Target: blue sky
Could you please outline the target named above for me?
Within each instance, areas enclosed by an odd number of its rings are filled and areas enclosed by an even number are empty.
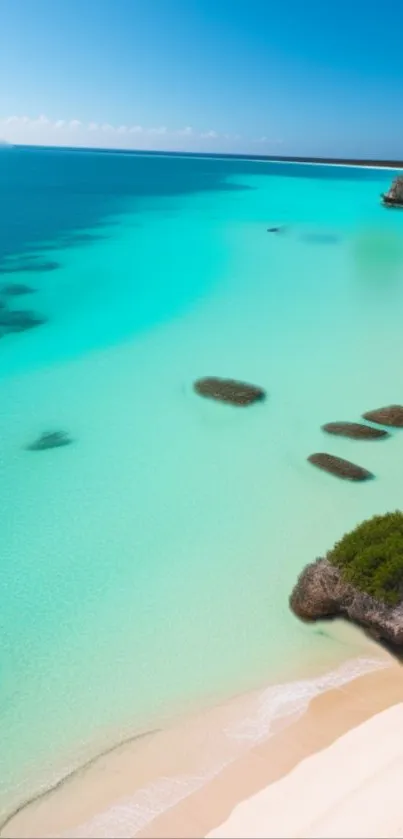
[[[403,158],[403,0],[282,0],[73,0],[0,0],[0,137],[16,142],[143,148],[167,148],[256,153],[390,157]]]

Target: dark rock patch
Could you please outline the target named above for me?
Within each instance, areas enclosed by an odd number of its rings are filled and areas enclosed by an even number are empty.
[[[65,236],[63,240],[63,244],[73,245],[76,244],[90,244],[94,242],[105,240],[107,237],[101,234],[97,235],[92,234],[83,232],[84,233],[78,233],[72,234]]]
[[[367,440],[384,438],[389,436],[388,432],[382,429],[372,427],[361,423],[347,422],[333,422],[322,425],[322,430],[327,433],[332,434],[337,436],[341,436],[357,440]]]
[[[231,404],[237,406],[247,406],[256,402],[264,400],[266,395],[262,388],[235,380],[212,377],[207,377],[197,380],[194,384],[195,391],[201,396]]]
[[[276,234],[285,232],[286,229],[285,226],[276,226],[278,227],[273,227],[267,228],[267,232],[270,233]]]
[[[72,444],[73,440],[65,431],[54,431],[52,432],[44,432],[34,441],[30,444],[26,446],[26,449],[32,451],[43,451],[49,449],[63,447]]]
[[[403,427],[403,406],[396,405],[389,406],[367,412],[368,413],[363,414],[363,418],[371,422],[381,425],[399,428]]]
[[[373,474],[361,467],[351,462],[327,453],[316,453],[308,457],[308,461],[315,466],[327,472],[340,478],[355,481],[364,481],[374,478]]]
[[[31,245],[25,255],[25,259],[38,259],[42,257],[44,252],[57,250],[61,248],[60,238],[51,242],[37,242]]]
[[[387,192],[381,195],[382,202],[384,206],[389,207],[403,208],[403,176],[399,176],[394,179],[391,186]]]
[[[28,310],[26,311],[23,310],[11,311],[4,308],[0,310],[0,329],[3,334],[24,331],[41,325],[46,322],[46,318],[34,312]]]
[[[8,274],[28,272],[48,272],[56,270],[60,268],[60,263],[51,260],[42,262],[33,259],[32,261],[13,264],[3,264],[0,268],[0,273],[4,274]]]
[[[4,257],[0,262],[0,273],[15,273],[18,265],[34,264],[34,261],[38,258],[34,255],[26,254],[23,255],[19,254],[18,256],[12,255]]]
[[[1,287],[0,292],[7,296],[17,296],[31,294],[35,293],[36,290],[28,285],[15,283],[15,284],[11,283]]]

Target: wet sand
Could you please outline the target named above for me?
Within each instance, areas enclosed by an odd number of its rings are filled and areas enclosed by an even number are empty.
[[[140,837],[152,839],[168,839],[172,837],[198,839],[217,829],[216,836],[238,836],[239,821],[231,821],[220,830],[238,804],[285,777],[303,761],[335,743],[342,735],[388,708],[403,702],[403,669],[380,650],[377,669],[341,684],[314,697],[304,711],[301,705],[290,706],[288,715],[275,719],[263,738],[253,730],[257,717],[251,716],[251,708],[257,709],[260,693],[239,697],[231,702],[183,720],[161,731],[128,742],[99,757],[60,783],[57,787],[24,806],[4,824],[0,833],[1,837],[110,837]],[[256,804],[251,801],[251,813],[242,816],[242,825],[248,830]],[[277,815],[276,830],[281,826],[281,817]]]
[[[399,733],[403,725],[403,702],[380,712],[341,736],[331,745],[304,759],[286,775],[236,807],[229,818],[208,836],[213,839],[291,839],[302,836],[311,839],[337,837],[341,839],[403,837],[403,819],[401,805],[401,781],[403,769],[403,749]]]

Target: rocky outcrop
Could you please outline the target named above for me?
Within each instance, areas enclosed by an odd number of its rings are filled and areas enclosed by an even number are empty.
[[[31,294],[35,293],[35,289],[27,285],[23,284],[13,283],[2,286],[0,290],[3,295],[8,296],[19,296],[24,295]]]
[[[332,435],[341,436],[357,440],[368,440],[385,438],[389,436],[389,434],[386,430],[372,427],[361,423],[347,422],[331,422],[322,426],[322,430],[327,433]]]
[[[290,598],[290,606],[295,615],[305,621],[312,621],[341,615],[362,626],[376,639],[383,640],[396,647],[403,647],[403,599],[393,606],[385,604],[344,581],[340,571],[325,557],[309,565],[302,571]]]
[[[326,453],[316,453],[308,456],[308,461],[315,466],[340,478],[355,481],[365,481],[374,478],[373,474],[362,467],[342,458]]]
[[[236,380],[213,377],[208,377],[197,380],[194,384],[195,391],[201,396],[231,404],[235,406],[247,406],[264,399],[266,395],[264,390],[257,386],[241,382]]]
[[[399,176],[394,179],[391,186],[388,191],[381,196],[383,205],[389,207],[394,207],[403,208],[403,176]]]
[[[367,412],[368,413],[363,414],[363,418],[371,422],[381,425],[400,428],[403,427],[403,406],[396,405],[389,406]]]
[[[0,312],[0,335],[28,330],[41,325],[46,322],[46,318],[34,312],[21,310],[11,311],[1,307]]]
[[[278,227],[273,227],[267,228],[267,232],[272,233],[280,233],[285,232],[285,229],[287,229],[283,226],[276,226]]]
[[[68,445],[73,442],[72,438],[64,431],[56,431],[52,432],[44,432],[34,441],[30,444],[26,446],[26,449],[32,451],[43,451],[49,449],[56,448]]]

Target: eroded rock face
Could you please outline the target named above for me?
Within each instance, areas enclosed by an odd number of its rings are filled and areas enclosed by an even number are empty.
[[[403,176],[399,176],[394,179],[390,188],[387,192],[382,195],[382,199],[383,203],[387,206],[394,206],[403,207]]]
[[[256,402],[265,399],[266,394],[262,388],[235,380],[212,377],[207,377],[197,380],[194,384],[195,391],[201,396],[231,404],[237,406],[247,406]]]
[[[49,449],[56,448],[68,445],[73,442],[72,438],[64,431],[55,431],[53,432],[44,432],[32,443],[25,447],[26,449],[32,451],[41,451]]]
[[[300,575],[290,598],[290,607],[296,616],[305,621],[311,621],[343,615],[366,629],[374,638],[386,641],[393,646],[403,647],[403,600],[395,606],[388,606],[343,581],[340,571],[327,559],[323,558],[307,566]]]
[[[374,423],[381,425],[393,427],[403,427],[403,406],[396,405],[389,406],[374,410],[363,414],[363,418]]]
[[[308,457],[308,461],[315,466],[340,478],[355,481],[365,481],[374,478],[373,474],[362,467],[344,459],[327,453],[316,453]]]
[[[358,440],[367,440],[384,438],[390,436],[386,430],[371,427],[371,426],[360,423],[348,422],[333,422],[322,425],[322,430],[326,433]]]

